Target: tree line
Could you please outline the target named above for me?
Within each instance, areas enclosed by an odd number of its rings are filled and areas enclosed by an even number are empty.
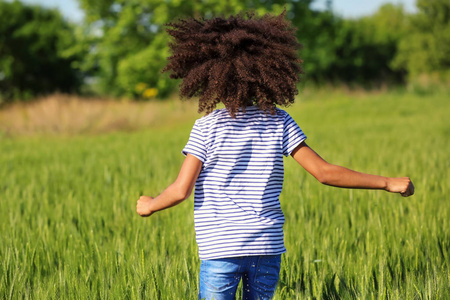
[[[129,1],[107,0],[78,0],[86,16],[81,24],[72,23],[63,18],[59,11],[39,6],[0,0],[0,89],[0,101],[28,100],[36,96],[57,91],[67,93],[94,93],[100,95],[146,99],[157,96],[162,98],[175,91],[179,82],[170,79],[160,72],[169,56],[168,46],[169,40],[163,25],[175,19],[189,16],[209,18],[216,16],[226,16],[246,11],[253,11],[259,15],[269,12],[277,15],[286,9],[286,16],[297,29],[298,40],[304,45],[300,55],[304,61],[304,82],[316,84],[327,83],[353,85],[371,88],[387,85],[404,85],[423,76],[448,83],[450,78],[450,2],[446,0],[417,0],[417,13],[407,13],[401,5],[386,4],[371,16],[347,19],[335,14],[332,10],[318,11],[311,8],[312,0],[228,0],[191,1],[137,0]]]

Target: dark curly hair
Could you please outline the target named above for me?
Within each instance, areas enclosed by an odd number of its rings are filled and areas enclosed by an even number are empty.
[[[298,92],[296,85],[300,80],[299,76],[302,72],[301,65],[302,61],[298,56],[298,51],[301,47],[295,35],[296,30],[286,18],[284,12],[277,16],[267,14],[261,17],[257,17],[252,13],[246,13],[247,18],[240,14],[226,18],[216,17],[208,20],[192,18],[182,19],[175,22],[166,24],[166,32],[175,39],[169,45],[173,55],[168,58],[168,63],[162,72],[171,71],[170,77],[176,79],[181,78],[180,93],[182,98],[199,96],[199,113],[204,112],[209,113],[213,111],[218,103],[222,102],[228,110],[231,116],[235,117],[239,109],[254,105],[268,113],[275,114],[276,105],[286,106],[294,102],[295,96]]]

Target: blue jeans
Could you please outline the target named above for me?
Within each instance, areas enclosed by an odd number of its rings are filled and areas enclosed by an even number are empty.
[[[239,283],[242,277],[243,283],[243,299],[248,300],[263,300],[272,298],[276,289],[280,271],[281,255],[265,255],[261,256],[255,256],[235,257],[207,260],[202,260],[200,268],[199,289],[199,299],[212,300],[230,300],[235,299],[235,295]]]

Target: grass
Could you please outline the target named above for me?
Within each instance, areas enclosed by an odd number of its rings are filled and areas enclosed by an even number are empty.
[[[87,131],[83,133],[45,130],[9,131],[0,138],[0,298],[5,299],[98,299],[196,299],[199,267],[193,221],[193,200],[189,199],[176,207],[142,220],[135,212],[135,203],[141,193],[155,195],[162,190],[175,178],[183,158],[180,152],[187,139],[195,117],[195,107],[188,105],[182,110],[175,100],[169,104],[151,104],[160,121],[117,132]],[[380,191],[337,189],[321,185],[290,158],[285,159],[285,182],[281,202],[286,216],[285,241],[288,252],[284,255],[276,299],[448,299],[450,295],[450,207],[448,203],[450,159],[449,151],[450,131],[448,94],[418,95],[392,92],[367,94],[320,91],[314,94],[306,92],[299,102],[288,109],[308,136],[308,144],[328,161],[366,172],[392,176],[410,176],[416,185],[416,195],[406,198]],[[129,113],[123,106],[120,115]]]
[[[73,95],[56,94],[37,99],[31,103],[16,103],[0,110],[0,132],[7,136],[56,135],[103,134],[118,131],[133,131],[150,127],[158,127],[171,123],[194,118],[196,110],[191,102],[180,102],[173,98],[163,102],[156,100],[144,102],[95,98],[81,98]]]

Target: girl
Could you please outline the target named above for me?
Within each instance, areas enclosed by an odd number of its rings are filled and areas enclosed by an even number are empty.
[[[304,168],[323,184],[347,188],[380,189],[410,197],[414,192],[414,187],[409,178],[391,178],[361,173],[326,162],[305,143],[306,136],[289,114],[276,106],[286,106],[294,102],[301,69],[297,51],[300,47],[295,36],[295,30],[285,18],[284,13],[279,16],[265,15],[259,18],[249,13],[246,18],[240,15],[206,20],[188,19],[169,24],[167,31],[175,39],[170,45],[173,55],[169,57],[165,71],[171,71],[171,78],[182,78],[180,95],[187,98],[199,96],[199,112],[206,112],[205,116],[195,122],[188,141],[182,152],[186,157],[176,180],[156,198],[141,196],[137,202],[137,213],[142,216],[149,216],[156,212],[178,204],[189,197],[195,184],[195,199],[194,210],[196,237],[201,261],[199,299],[234,299],[239,282],[243,280],[243,299],[271,299],[278,283],[280,264],[280,255],[286,251],[283,240],[283,229],[284,217],[280,207],[279,198],[283,183],[283,156],[291,156]],[[214,110],[219,102],[223,103],[226,108]]]

